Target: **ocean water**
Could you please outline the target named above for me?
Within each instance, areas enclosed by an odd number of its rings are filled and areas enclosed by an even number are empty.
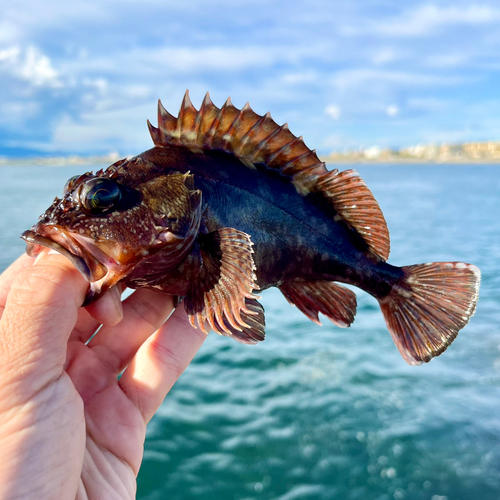
[[[391,264],[402,265],[441,260],[461,260],[479,265],[483,276],[477,313],[446,352],[426,366],[410,367],[404,362],[392,342],[375,299],[359,290],[357,318],[351,328],[339,329],[325,319],[323,328],[315,325],[287,303],[276,288],[262,294],[267,320],[267,340],[258,346],[245,346],[213,333],[169,395],[148,428],[143,465],[138,478],[138,498],[142,500],[208,498],[244,500],[255,499],[496,500],[500,499],[500,168],[493,166],[453,165],[356,166],[382,206],[391,234]],[[0,267],[1,271],[25,249],[18,235],[32,225],[69,178],[82,168],[0,167]]]

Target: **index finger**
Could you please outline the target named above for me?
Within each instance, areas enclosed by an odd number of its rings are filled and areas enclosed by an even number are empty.
[[[17,393],[20,398],[29,397],[62,373],[67,351],[67,342],[76,322],[80,306],[84,299],[87,283],[80,274],[66,258],[59,255],[40,254],[37,261],[23,269],[12,279],[4,311],[0,323],[0,376],[6,384],[14,382],[18,385]]]
[[[75,316],[84,298],[87,284],[81,275],[67,259],[60,255],[50,255],[46,253],[40,253],[35,260],[21,257],[1,277],[2,290],[4,295],[3,312],[0,324],[2,329],[10,327],[9,335],[19,338],[26,329],[34,333],[42,333],[44,323],[51,323],[57,332],[56,326],[62,326],[57,321],[62,320],[66,323],[69,319],[69,311],[75,312]]]
[[[207,335],[200,330],[192,327],[189,321],[188,316],[183,305],[179,305],[165,324],[145,341],[120,379],[119,384],[122,389],[141,412],[146,424],[150,420],[176,381],[189,364],[201,346]]]

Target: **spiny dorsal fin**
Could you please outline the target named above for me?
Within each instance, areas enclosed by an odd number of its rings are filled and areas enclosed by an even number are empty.
[[[324,162],[320,161],[315,151],[308,148],[301,137],[297,137],[290,132],[287,124],[280,126],[272,119],[270,113],[260,116],[251,109],[248,103],[240,110],[235,107],[229,97],[221,108],[215,107],[207,92],[199,112],[193,107],[187,90],[177,118],[167,112],[160,101],[158,107],[158,129],[147,122],[155,146],[183,146],[195,151],[206,150],[221,150],[233,154],[248,167],[255,168],[255,164],[262,164],[269,168],[278,170],[284,175],[289,176],[297,191],[304,196],[312,192],[322,197],[337,213],[344,220],[359,233],[370,249],[382,259],[387,260],[389,253],[389,234],[385,220],[377,202],[364,182],[354,170],[342,172],[327,170]]]

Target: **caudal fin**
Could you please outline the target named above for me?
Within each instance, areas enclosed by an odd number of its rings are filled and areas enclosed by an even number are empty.
[[[480,270],[475,266],[459,262],[444,262],[416,265],[403,267],[405,274],[404,278],[394,286],[390,293],[379,301],[387,326],[398,349],[407,363],[415,365],[430,361],[433,357],[440,355],[456,337],[459,330],[465,326],[474,312],[477,303],[480,280]]]

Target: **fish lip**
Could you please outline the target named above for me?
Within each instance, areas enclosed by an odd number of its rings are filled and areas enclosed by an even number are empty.
[[[83,306],[87,306],[102,296],[113,286],[125,276],[134,265],[133,263],[120,263],[97,246],[93,239],[68,230],[59,226],[39,223],[28,230],[23,232],[21,238],[27,243],[26,252],[30,256],[34,257],[40,253],[42,247],[50,248],[67,257],[90,284]]]
[[[38,224],[30,230],[25,230],[20,237],[27,242],[26,253],[34,258],[40,251],[40,246],[54,250],[66,257],[77,269],[88,282],[93,283],[105,277],[108,273],[108,269],[106,265],[96,258],[76,239],[72,237],[71,233],[56,226],[42,225]]]
[[[92,280],[83,305],[84,306],[88,305],[102,296],[113,286],[125,276],[127,272],[132,266],[121,263],[116,260],[97,246],[91,238],[75,233],[71,233],[71,237],[75,243],[96,261],[106,270],[106,274],[99,279]]]

